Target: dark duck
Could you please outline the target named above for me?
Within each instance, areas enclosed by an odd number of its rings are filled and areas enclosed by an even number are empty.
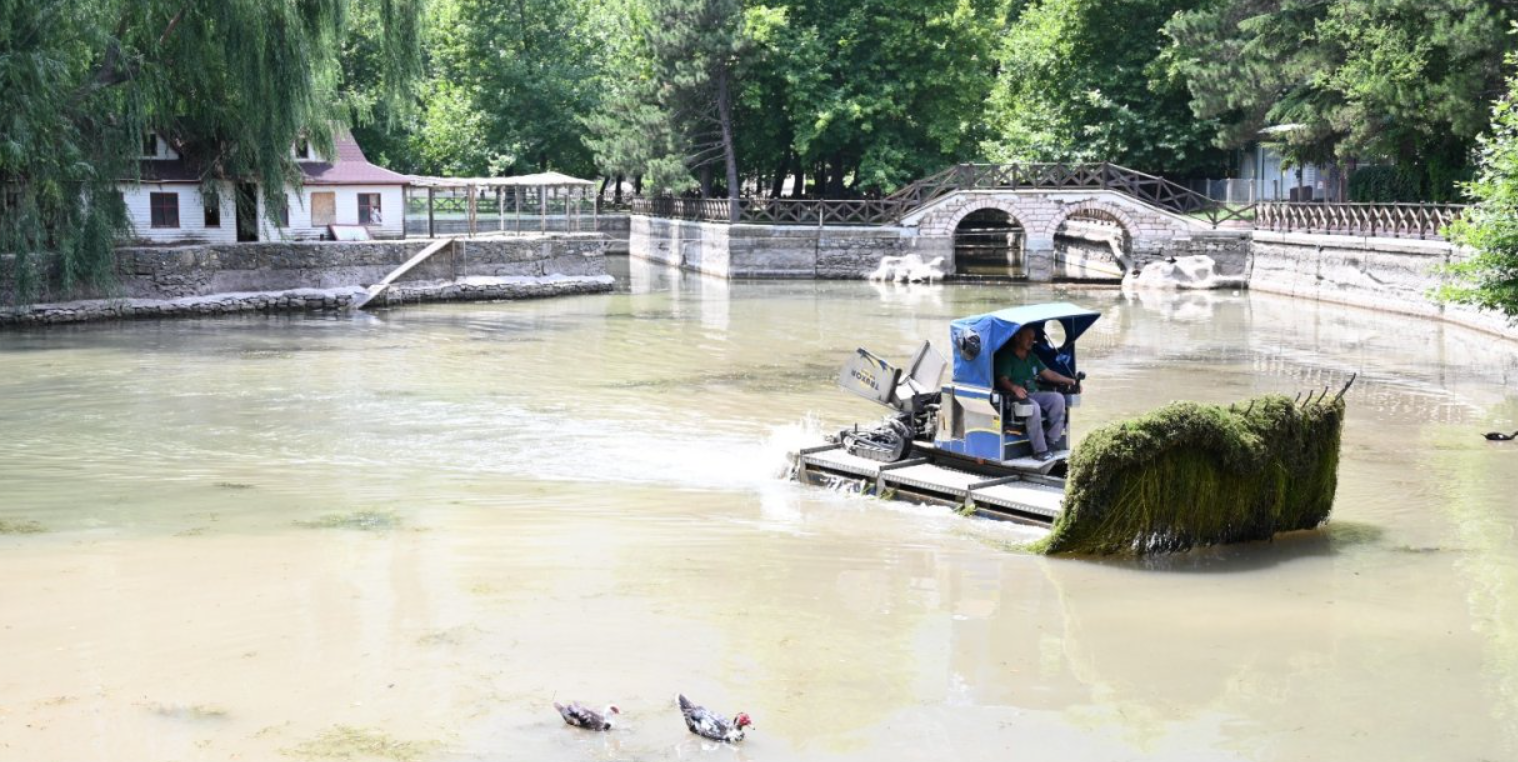
[[[613,728],[612,716],[620,714],[620,708],[614,704],[607,706],[602,714],[581,705],[577,702],[571,702],[566,705],[554,701],[554,705],[568,725],[576,727],[599,731],[605,731]]]
[[[1499,432],[1489,432],[1483,435],[1488,441],[1511,441],[1518,437],[1518,432],[1507,434]]]
[[[748,714],[740,712],[730,721],[723,716],[693,703],[681,693],[677,700],[686,724],[690,732],[708,739],[732,743],[742,741],[745,736],[745,729],[752,724]]]

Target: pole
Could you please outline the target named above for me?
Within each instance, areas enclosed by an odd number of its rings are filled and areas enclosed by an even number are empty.
[[[428,211],[428,239],[435,238],[435,217],[434,213],[435,199],[435,187],[428,187],[427,191]]]
[[[540,206],[539,210],[540,224],[540,233],[546,234],[547,199],[546,198],[546,186],[538,185]]]
[[[504,233],[505,228],[504,221],[504,195],[500,186],[496,186],[496,192],[498,203],[498,228],[499,232]]]
[[[515,209],[515,231],[517,235],[521,235],[521,199],[520,186],[512,186]]]

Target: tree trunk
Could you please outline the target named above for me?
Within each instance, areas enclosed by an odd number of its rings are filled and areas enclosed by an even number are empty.
[[[841,198],[844,194],[844,161],[841,154],[836,154],[832,157],[829,179],[828,198]]]
[[[709,163],[700,166],[698,170],[698,177],[700,197],[704,199],[712,197],[712,169]]]
[[[614,191],[614,203],[618,205],[622,205],[622,187],[624,179],[624,175],[618,172],[615,176],[616,185]]]
[[[794,183],[792,188],[791,199],[797,199],[802,198],[805,192],[806,174],[805,166],[802,159],[799,155],[794,158]]]
[[[732,117],[732,107],[730,93],[730,71],[725,63],[717,71],[717,102],[726,174],[729,222],[736,223],[739,218],[739,190]]]
[[[780,198],[783,192],[785,180],[792,161],[792,154],[788,150],[781,158],[776,166],[770,190],[770,198]]]
[[[643,175],[638,175],[634,177],[633,188],[634,195],[642,196],[643,187]]]

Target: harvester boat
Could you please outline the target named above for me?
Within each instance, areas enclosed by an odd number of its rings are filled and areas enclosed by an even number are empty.
[[[867,494],[948,505],[974,514],[1038,525],[1051,525],[1062,512],[1069,453],[1069,411],[1079,406],[1083,373],[1077,368],[1076,341],[1101,315],[1067,302],[1024,306],[958,319],[950,324],[948,360],[926,340],[904,367],[899,368],[861,347],[846,361],[837,380],[842,388],[893,410],[882,422],[870,428],[852,427],[827,437],[827,442],[801,449],[794,457],[795,477],[803,483],[852,488]],[[1028,431],[1033,401],[1015,399],[997,389],[994,375],[998,353],[1011,351],[1010,340],[1025,325],[1036,331],[1032,352],[1050,369],[1077,382],[1074,386],[1047,389],[1065,395],[1067,418],[1064,434],[1048,443],[1051,458],[1035,458]],[[943,385],[942,374],[952,365],[951,381]]]

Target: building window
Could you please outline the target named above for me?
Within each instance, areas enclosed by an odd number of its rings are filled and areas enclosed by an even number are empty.
[[[204,211],[204,228],[219,228],[221,224],[220,205],[220,200],[218,196],[215,203],[207,203],[209,199],[203,199]]]
[[[146,157],[157,157],[159,156],[157,135],[153,133],[149,133],[144,136],[142,148],[142,155]]]
[[[274,210],[274,215],[277,226],[281,228],[288,228],[290,224],[289,221],[289,204],[288,195],[281,197],[275,206]]]
[[[176,228],[180,227],[179,212],[179,193],[150,193],[150,210],[151,228]]]
[[[335,212],[335,192],[314,192],[310,193],[311,228],[323,228],[336,223]]]
[[[360,193],[358,197],[358,220],[360,224],[381,224],[381,194],[375,193]]]
[[[297,160],[315,160],[316,157],[312,154],[310,142],[305,139],[300,139],[296,145],[296,156]]]

